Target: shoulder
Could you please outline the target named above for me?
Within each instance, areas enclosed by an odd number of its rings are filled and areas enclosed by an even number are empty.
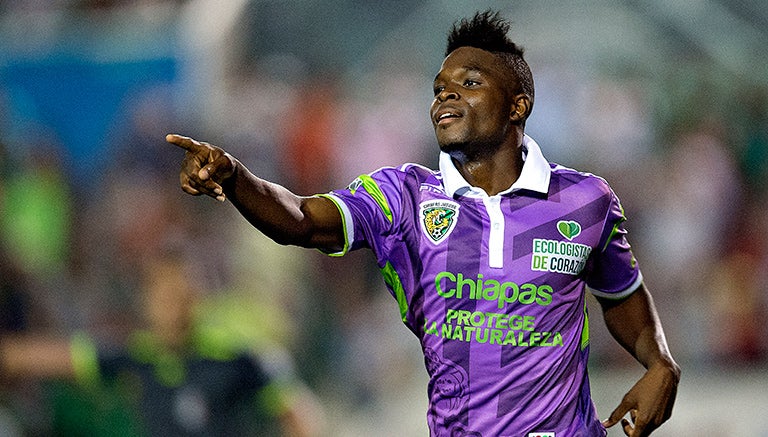
[[[568,186],[572,185],[578,187],[579,190],[594,191],[609,195],[613,195],[613,191],[607,181],[602,177],[589,172],[581,171],[554,163],[550,163],[553,179],[555,179],[560,183]]]
[[[417,190],[423,184],[429,184],[437,186],[441,186],[441,178],[438,172],[419,164],[411,163],[407,163],[396,167],[382,167],[368,174],[359,176],[352,182],[348,188],[353,192],[361,186],[370,192],[371,185],[375,185],[375,188],[387,193],[410,191],[415,188]]]
[[[406,163],[396,167],[390,166],[382,167],[369,174],[373,177],[386,179],[391,178],[396,178],[403,180],[409,177],[414,177],[419,180],[426,180],[432,178],[438,178],[438,172],[420,164],[414,163]]]

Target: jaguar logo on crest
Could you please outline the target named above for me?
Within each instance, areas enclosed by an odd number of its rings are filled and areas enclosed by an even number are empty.
[[[421,203],[420,208],[420,212],[422,229],[432,242],[437,244],[447,238],[455,227],[459,211],[459,204],[450,201],[440,200]]]

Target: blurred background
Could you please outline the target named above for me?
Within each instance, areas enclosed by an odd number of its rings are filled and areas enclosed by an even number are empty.
[[[396,302],[389,296],[369,252],[332,260],[314,251],[278,246],[251,229],[231,206],[183,194],[177,183],[182,151],[164,142],[165,133],[178,132],[223,146],[259,175],[303,194],[326,192],[378,167],[412,161],[435,167],[438,153],[428,117],[432,79],[442,61],[446,35],[453,21],[491,6],[513,21],[512,38],[524,47],[536,82],[536,104],[526,129],[551,161],[604,176],[624,202],[632,245],[660,312],[672,350],[684,370],[674,417],[654,435],[768,436],[768,257],[768,4],[760,0],[481,1],[217,0],[14,0],[0,2],[0,323],[4,334],[39,333],[66,336],[82,330],[105,342],[118,341],[138,324],[139,271],[169,247],[182,250],[204,296],[199,323],[258,352],[279,349],[290,357],[296,374],[323,403],[326,422],[324,436],[426,436],[426,375],[418,342],[399,321]],[[607,417],[643,370],[611,339],[598,317],[592,317],[591,382],[600,417]],[[55,432],[43,382],[5,390],[0,396],[0,435],[47,435]]]

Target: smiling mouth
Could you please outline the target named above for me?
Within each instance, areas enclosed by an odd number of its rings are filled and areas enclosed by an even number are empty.
[[[442,113],[436,117],[436,123],[437,125],[441,125],[446,124],[461,117],[460,115],[452,112],[446,112]]]

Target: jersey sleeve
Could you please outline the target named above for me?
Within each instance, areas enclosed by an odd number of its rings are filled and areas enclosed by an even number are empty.
[[[618,198],[612,190],[606,186],[611,199],[607,212],[602,235],[597,250],[593,251],[592,267],[586,279],[587,284],[595,296],[611,299],[622,299],[633,293],[642,284],[642,275],[627,238],[627,232],[624,226],[626,219],[623,209]]]
[[[341,256],[351,250],[367,247],[371,248],[378,256],[387,250],[387,238],[394,233],[397,227],[397,221],[400,215],[402,190],[402,172],[393,168],[383,168],[373,173],[359,176],[347,187],[322,196],[328,198],[334,202],[342,215],[345,237],[345,245],[342,251],[328,254],[332,256]]]

